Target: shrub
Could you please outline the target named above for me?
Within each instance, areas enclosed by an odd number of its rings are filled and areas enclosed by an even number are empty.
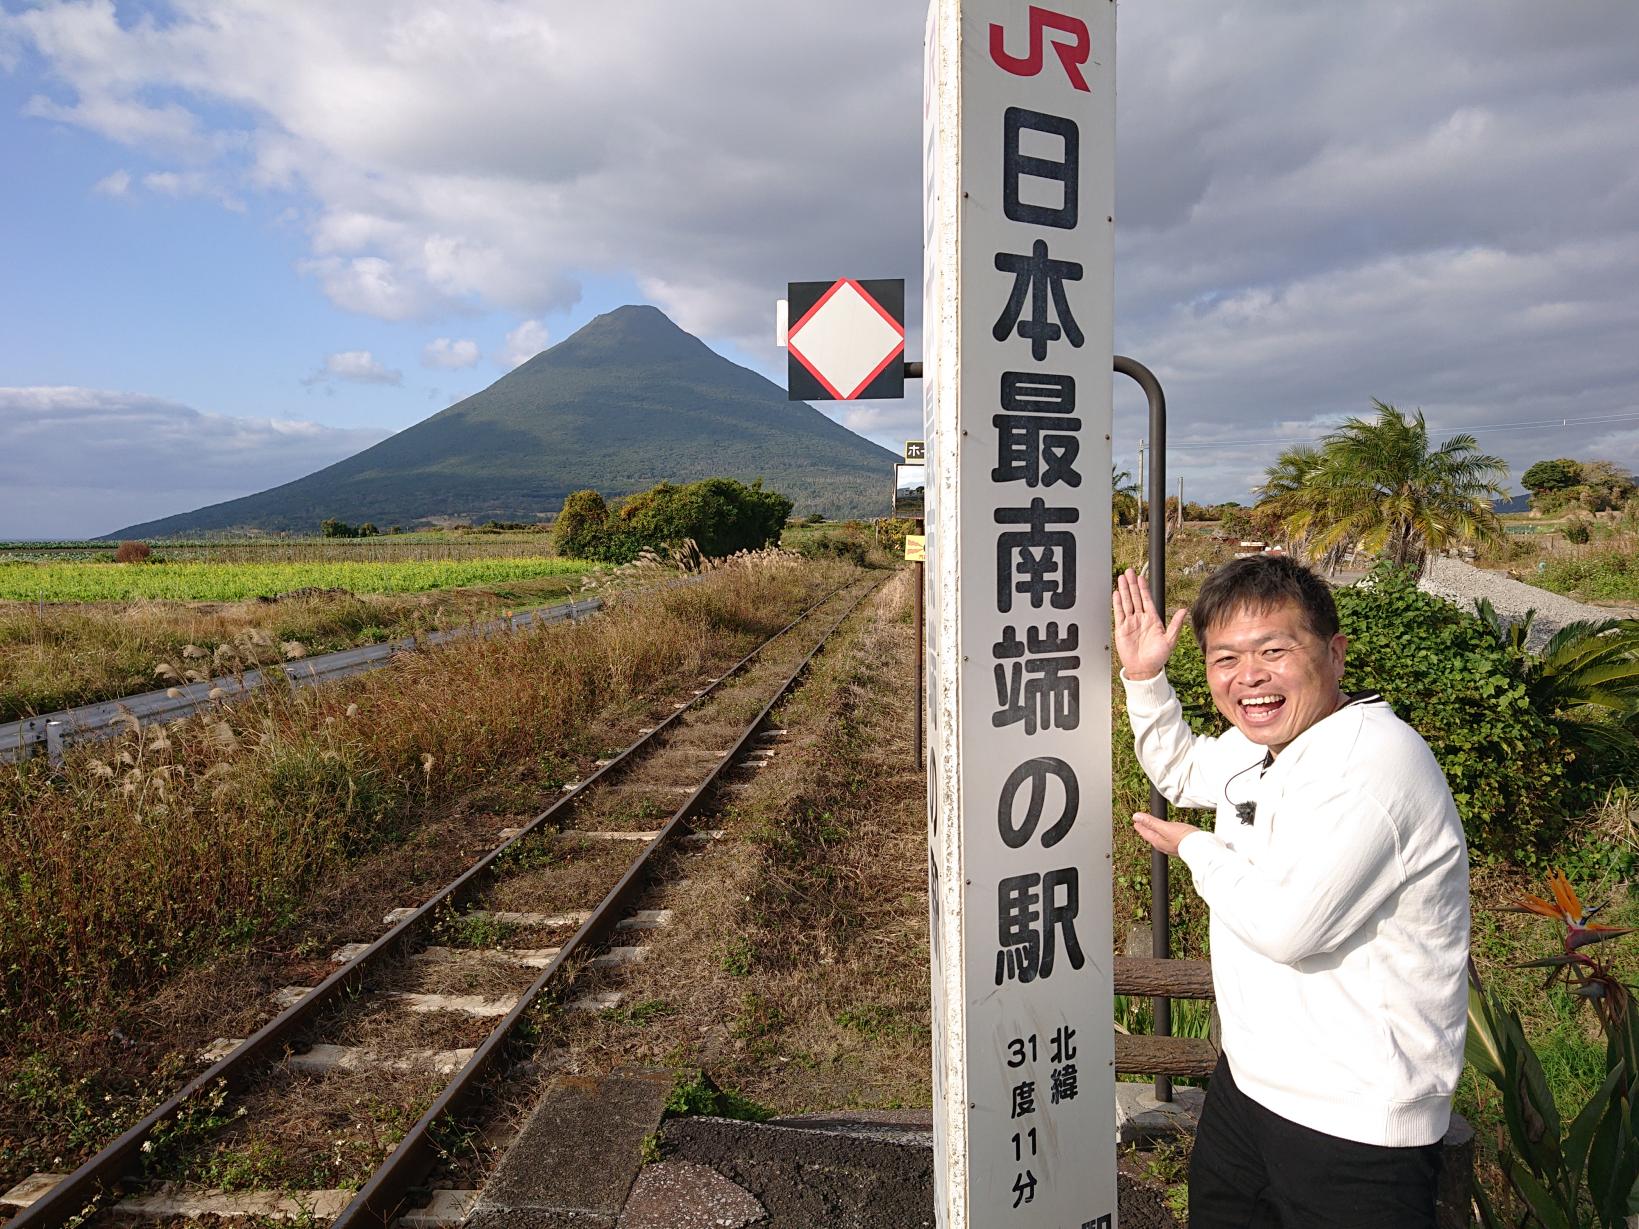
[[[815,559],[840,559],[862,567],[867,566],[869,542],[864,530],[857,525],[842,525],[832,532],[804,535],[796,539],[793,545],[796,552],[806,558]]]
[[[1565,525],[1563,531],[1564,535],[1569,542],[1579,545],[1586,544],[1590,537],[1590,529],[1588,524],[1581,520],[1572,520]]]
[[[602,496],[594,490],[586,489],[569,494],[553,524],[554,544],[559,553],[569,557],[590,558],[605,529],[609,514],[608,507]]]
[[[595,491],[579,491],[568,497],[555,525],[554,536],[561,554],[618,563],[632,562],[644,549],[664,551],[691,539],[706,557],[724,557],[742,550],[757,550],[777,541],[793,506],[789,498],[762,488],[760,480],[748,486],[733,479],[716,477],[680,486],[666,482],[625,499],[613,512]]]
[[[118,563],[138,563],[147,562],[153,553],[150,546],[144,542],[132,540],[121,541],[113,560]]]

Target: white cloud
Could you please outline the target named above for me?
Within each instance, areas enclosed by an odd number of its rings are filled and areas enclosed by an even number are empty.
[[[767,316],[788,279],[904,274],[919,298],[922,6],[839,0],[824,6],[646,0],[543,6],[528,0],[298,0],[232,6],[189,0],[123,23],[110,0],[0,11],[0,45],[38,55],[51,74],[29,113],[95,132],[237,197],[274,193],[306,229],[308,251],[298,267],[340,308],[393,321],[498,311],[539,321],[576,303],[584,277],[629,278],[690,330],[775,363]],[[1224,0],[1121,7],[1116,345],[1166,376],[1175,437],[1260,438],[1277,423],[1332,421],[1379,396],[1425,407],[1436,425],[1498,422],[1560,406],[1591,414],[1631,405],[1639,379],[1630,323],[1639,275],[1639,60],[1639,5],[1545,6],[1534,0],[1467,6],[1398,0],[1348,7]],[[1239,488],[1274,452],[1179,453],[1193,489]],[[915,420],[915,402],[860,410],[853,420],[889,442]],[[1119,456],[1143,433],[1140,401],[1123,386],[1115,429]],[[1585,436],[1553,447],[1620,447],[1639,464],[1622,436]],[[1494,447],[1526,461],[1540,440],[1514,435]],[[541,347],[508,345],[508,363]]]
[[[472,367],[479,361],[479,347],[476,341],[468,339],[454,339],[439,337],[424,347],[422,360],[424,366],[437,368],[458,369]]]
[[[92,188],[93,193],[116,198],[127,196],[132,180],[131,175],[123,169],[117,169],[96,182]]]
[[[202,412],[175,402],[135,393],[68,387],[0,388],[0,536],[20,538],[84,537],[258,491],[310,473],[367,447],[391,433],[378,429],[338,429],[300,420],[240,418]]]
[[[354,350],[333,353],[327,356],[321,369],[305,379],[304,383],[311,385],[332,380],[340,380],[359,383],[398,385],[402,384],[402,371],[389,369],[367,350]]]
[[[509,370],[532,358],[548,346],[550,339],[549,331],[540,320],[525,320],[507,334],[499,360],[500,365]]]

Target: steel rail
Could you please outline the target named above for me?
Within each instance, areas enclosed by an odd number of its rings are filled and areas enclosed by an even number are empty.
[[[751,722],[730,751],[646,845],[621,878],[525,992],[389,1156],[332,1223],[330,1229],[386,1228],[398,1214],[408,1192],[419,1183],[436,1161],[439,1149],[433,1134],[441,1120],[470,1108],[487,1076],[538,999],[584,949],[593,949],[607,942],[621,918],[647,886],[652,862],[701,809],[722,775],[738,758],[773,710],[799,682],[836,630],[882,582],[878,580],[865,589],[836,620]]]
[[[459,904],[478,888],[506,854],[562,812],[591,787],[625,767],[629,759],[659,738],[664,731],[750,665],[764,650],[842,592],[846,584],[825,595],[739,660],[697,695],[564,794],[510,838],[500,844],[350,960],[341,965],[302,998],[284,1010],[63,1179],[47,1193],[11,1218],[6,1229],[58,1229],[106,1194],[140,1159],[143,1147],[157,1127],[174,1117],[190,1099],[220,1085],[237,1093],[269,1057],[282,1052],[286,1044],[394,952],[443,906]]]

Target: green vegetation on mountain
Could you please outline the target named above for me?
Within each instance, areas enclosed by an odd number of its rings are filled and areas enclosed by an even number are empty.
[[[197,510],[120,529],[109,537],[146,538],[240,530],[313,534],[325,520],[388,525],[446,518],[465,521],[537,521],[557,512],[570,492],[592,488],[611,498],[633,494],[661,482],[688,483],[719,475],[764,484],[791,497],[799,511],[844,518],[886,513],[894,454],[848,431],[768,380],[720,356],[651,306],[626,306],[598,317],[562,343],[536,356],[487,388],[354,456],[283,486]]]

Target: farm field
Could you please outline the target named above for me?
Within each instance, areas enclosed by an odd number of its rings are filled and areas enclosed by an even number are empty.
[[[548,576],[584,573],[585,563],[554,558],[534,558],[443,561],[335,561],[304,563],[0,563],[0,600],[56,603],[146,600],[229,601],[271,597],[301,589],[343,589],[356,594],[417,592],[474,585],[503,584]]]
[[[428,532],[349,538],[268,538],[169,540],[150,543],[155,562],[241,563],[394,562],[482,559],[549,556],[553,553],[550,535],[527,532]],[[110,541],[0,541],[0,562],[112,562],[117,544]]]
[[[355,593],[350,586],[325,583],[331,564],[279,566],[295,571],[283,579],[285,598],[240,600],[0,601],[0,722],[114,698],[164,685],[154,671],[163,662],[181,672],[200,648],[226,670],[280,653],[275,646],[294,642],[304,656],[492,619],[506,612],[569,600],[580,594],[584,580],[603,571],[596,565],[547,559],[543,570],[526,569],[512,579],[411,592]],[[163,572],[178,565],[56,564],[60,569],[119,568]],[[185,565],[224,571],[258,565]],[[217,592],[230,590],[228,580],[209,580]],[[41,565],[0,565],[0,575],[15,568]]]

